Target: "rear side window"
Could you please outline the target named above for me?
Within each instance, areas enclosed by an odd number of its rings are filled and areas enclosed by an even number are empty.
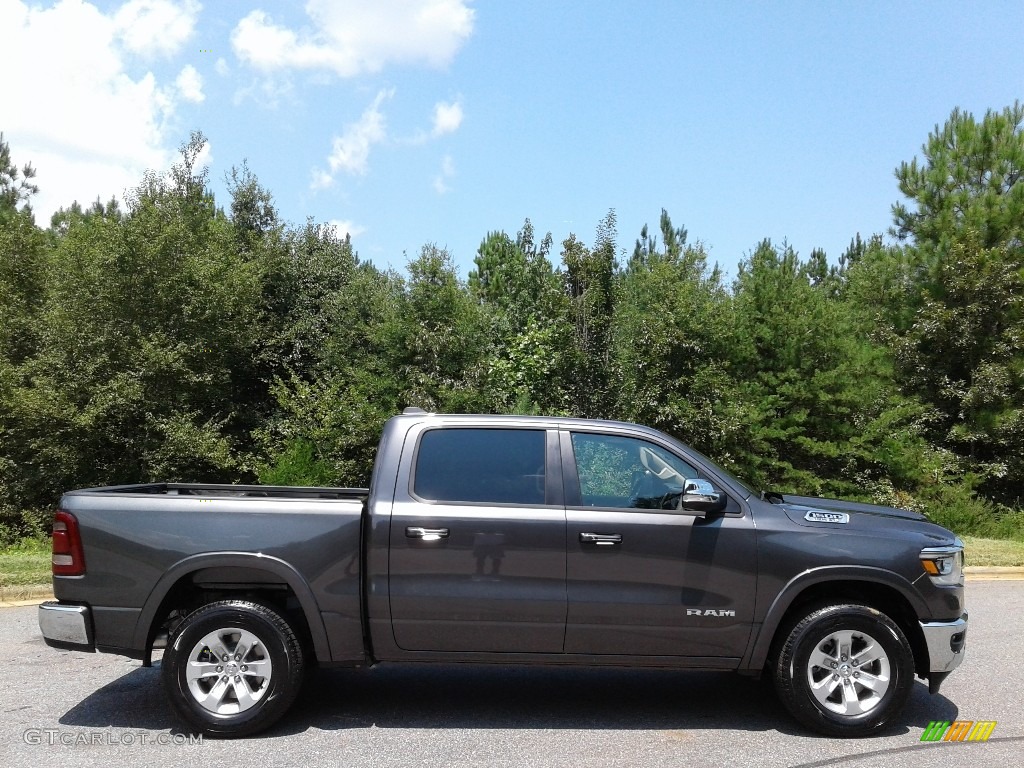
[[[545,500],[545,431],[538,430],[451,428],[430,430],[423,433],[418,447],[413,485],[415,496],[431,501],[543,505]]]

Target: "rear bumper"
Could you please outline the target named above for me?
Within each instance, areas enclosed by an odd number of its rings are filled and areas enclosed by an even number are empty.
[[[960,619],[949,622],[922,622],[921,626],[928,650],[929,660],[929,689],[932,694],[937,693],[941,682],[962,663],[965,653],[968,615],[965,611]]]
[[[66,604],[50,601],[41,604],[38,608],[38,622],[45,643],[53,647],[76,650],[95,651],[92,616],[88,606]]]

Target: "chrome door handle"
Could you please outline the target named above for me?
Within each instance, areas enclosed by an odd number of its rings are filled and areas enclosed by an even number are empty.
[[[588,532],[581,532],[579,535],[579,540],[584,543],[593,543],[599,546],[613,546],[622,542],[622,538],[621,534],[603,534]]]
[[[449,536],[449,528],[444,528],[407,527],[405,533],[407,538],[417,538],[426,541],[436,541]]]

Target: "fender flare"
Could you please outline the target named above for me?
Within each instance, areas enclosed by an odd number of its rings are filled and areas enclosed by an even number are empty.
[[[848,565],[830,565],[807,570],[793,577],[782,589],[772,602],[757,632],[752,638],[748,651],[740,665],[740,669],[759,670],[764,666],[773,641],[784,616],[798,596],[808,588],[820,584],[832,582],[872,582],[892,589],[905,599],[918,617],[928,615],[928,608],[910,581],[895,572],[878,567]]]
[[[329,643],[317,602],[307,582],[295,568],[285,561],[273,556],[258,553],[226,551],[193,555],[179,561],[166,570],[155,585],[139,615],[134,632],[133,644],[136,649],[148,650],[152,625],[158,610],[169,592],[182,578],[206,568],[223,567],[240,567],[268,572],[289,586],[299,603],[309,628],[317,660],[330,661]]]

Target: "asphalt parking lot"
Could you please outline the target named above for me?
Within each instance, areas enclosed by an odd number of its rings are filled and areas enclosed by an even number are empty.
[[[246,740],[191,742],[167,710],[157,669],[115,656],[58,651],[45,647],[38,633],[35,607],[0,608],[0,684],[4,692],[0,706],[0,763],[8,768],[62,766],[255,764],[261,766],[627,766],[718,765],[741,766],[913,766],[949,763],[1006,768],[1021,764],[1024,744],[1024,581],[969,581],[968,606],[971,616],[967,659],[934,697],[918,682],[901,723],[885,734],[862,740],[822,739],[802,731],[782,710],[767,684],[729,674],[629,670],[397,665],[362,671],[320,670],[308,682],[299,703],[284,720],[264,735]],[[921,743],[921,733],[933,719],[998,721],[989,741],[982,743]]]

